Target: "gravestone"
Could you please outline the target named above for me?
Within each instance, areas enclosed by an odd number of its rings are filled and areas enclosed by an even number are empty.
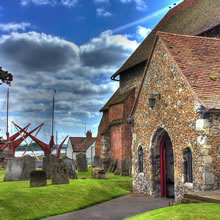
[[[42,171],[32,171],[30,175],[30,187],[36,187],[43,186],[47,186],[47,183],[46,172]]]
[[[117,161],[119,160],[115,159],[117,160],[112,160],[110,166],[109,172],[114,173],[117,167]]]
[[[21,177],[24,165],[24,161],[23,160],[18,158],[13,158],[15,159],[8,160],[8,161],[5,174],[4,179],[4,181],[17,181],[21,180]]]
[[[53,171],[53,166],[54,162],[58,160],[59,159],[55,156],[53,155],[49,155],[44,157],[43,158],[43,171],[47,172],[46,173],[47,179],[51,179],[52,169]]]
[[[21,180],[29,180],[30,178],[30,174],[31,172],[36,170],[35,162],[35,158],[28,155],[25,155],[22,159],[24,162],[23,170],[21,176]]]
[[[120,175],[121,173],[121,169],[117,169],[114,171],[114,175]]]
[[[130,176],[131,166],[131,159],[128,157],[127,157],[122,160],[121,169],[121,175],[124,176]]]
[[[94,166],[96,167],[100,167],[100,157],[98,156],[94,156]]]
[[[105,171],[107,172],[109,170],[111,162],[111,158],[110,157],[106,157],[103,161],[103,166]]]
[[[64,159],[63,160],[63,161],[67,168],[67,172],[70,179],[77,179],[76,168],[73,160],[66,158]]]
[[[106,179],[106,171],[105,173],[104,169],[98,168],[94,168],[92,171],[92,178],[99,179]]]
[[[52,174],[52,184],[69,184],[68,169],[63,160],[61,159],[56,159],[58,160],[54,161],[53,165]]]
[[[87,163],[86,154],[84,153],[80,153],[76,155],[76,161],[78,172],[88,172],[88,167]]]

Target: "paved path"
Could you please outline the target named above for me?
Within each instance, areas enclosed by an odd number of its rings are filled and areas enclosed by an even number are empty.
[[[151,198],[129,194],[131,195],[124,196],[105,202],[77,211],[61,215],[53,216],[45,219],[50,220],[120,220],[126,217],[132,216],[137,214],[140,213],[168,206],[169,205],[169,201],[173,201],[174,200],[167,199],[155,198]]]

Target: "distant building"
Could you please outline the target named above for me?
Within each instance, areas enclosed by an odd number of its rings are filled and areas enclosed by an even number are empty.
[[[87,162],[89,163],[93,163],[94,161],[95,150],[96,138],[93,138],[92,136],[92,132],[87,130],[86,137],[69,137],[69,138],[66,150],[66,155],[67,157],[75,160],[76,159],[76,155],[80,153],[85,153],[87,158]]]

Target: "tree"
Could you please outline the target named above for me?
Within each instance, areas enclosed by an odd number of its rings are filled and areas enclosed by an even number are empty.
[[[5,83],[10,85],[13,80],[13,75],[7,71],[2,70],[2,67],[0,67],[0,82],[1,80],[0,84]]]

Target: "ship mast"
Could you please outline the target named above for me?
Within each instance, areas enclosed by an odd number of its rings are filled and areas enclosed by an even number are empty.
[[[7,140],[9,140],[9,130],[8,132],[9,129],[9,125],[8,127],[9,122],[8,121],[9,107],[9,89],[8,87],[7,100],[7,133],[6,131]]]

